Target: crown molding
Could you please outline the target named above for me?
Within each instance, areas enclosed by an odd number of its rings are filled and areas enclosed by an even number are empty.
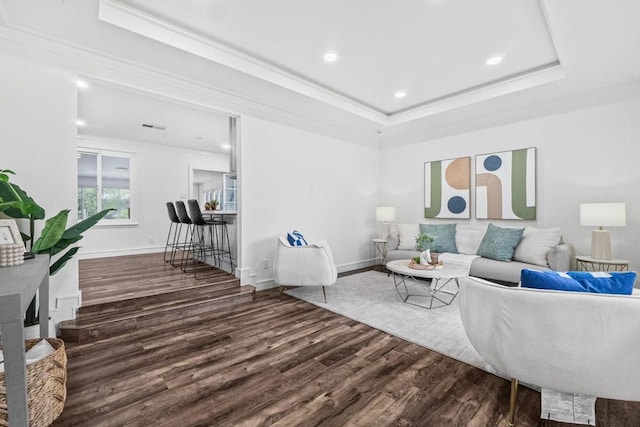
[[[545,117],[609,105],[636,99],[640,99],[640,80],[626,80],[613,83],[611,85],[587,92],[579,92],[537,103],[533,106],[522,106],[505,111],[481,115],[469,120],[438,126],[434,128],[418,130],[379,139],[379,146],[381,150],[404,145],[408,145],[445,138],[453,135],[462,134],[505,125],[539,119]]]
[[[247,114],[268,120],[272,120],[334,137],[366,145],[372,144],[372,139],[348,127],[314,116],[283,108],[277,105],[252,98],[196,80],[131,61],[83,46],[71,43],[13,25],[8,20],[4,25],[0,25],[0,53],[38,62],[53,63],[82,75],[108,83],[165,97],[189,104],[238,117]]]
[[[99,19],[103,21],[234,69],[285,88],[387,127],[408,122],[504,95],[547,83],[567,77],[559,61],[512,76],[445,96],[405,110],[393,112],[387,114],[318,84],[312,82],[241,51],[162,20],[147,13],[122,3],[118,0],[100,0]],[[546,11],[541,3],[546,24],[549,31],[549,25]]]
[[[534,70],[466,90],[456,94],[452,94],[437,100],[431,101],[420,106],[394,114],[390,116],[390,125],[397,125],[450,110],[467,106],[476,103],[548,83],[565,78],[566,73],[563,67],[557,61]]]
[[[381,124],[388,124],[388,117],[384,114],[324,87],[306,80],[283,69],[233,48],[166,22],[139,10],[121,3],[115,0],[100,0],[99,14],[98,18],[102,21],[144,36],[242,72],[296,92],[325,103]]]

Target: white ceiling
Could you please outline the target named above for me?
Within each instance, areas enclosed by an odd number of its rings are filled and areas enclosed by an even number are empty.
[[[561,0],[493,0],[489,3],[470,0],[405,0],[394,2],[379,0],[184,0],[179,2],[142,0],[0,0],[0,49],[5,38],[29,44],[37,37],[50,49],[78,60],[118,59],[124,67],[133,64],[176,82],[219,110],[259,116],[333,135],[350,141],[384,146],[419,141],[640,95],[640,0]],[[503,62],[492,68],[483,62],[493,54],[504,54]],[[336,63],[326,64],[321,57],[329,49],[340,55]],[[145,110],[167,118],[161,107],[147,105]],[[406,90],[407,96],[399,100],[392,96],[396,90]],[[159,122],[154,116],[137,119]],[[167,87],[166,95],[175,92],[175,87]]]
[[[80,135],[84,135],[136,141],[184,148],[206,152],[229,153],[229,148],[223,146],[229,144],[229,117],[209,110],[168,98],[112,84],[80,75],[82,81],[86,82],[89,86],[78,90],[78,117],[87,124],[77,130]]]
[[[160,2],[152,0],[101,0],[100,19],[217,61],[236,69],[313,96],[315,85],[319,85],[318,98],[328,95],[344,96],[358,104],[363,111],[369,108],[383,115],[391,116],[498,82],[558,65],[558,59],[547,26],[543,10],[538,0],[492,0],[491,5],[475,0],[404,0],[400,2],[356,0],[257,1],[253,0]],[[484,62],[497,54],[505,58],[499,65],[489,66]],[[336,52],[340,58],[329,64],[322,58],[326,52]],[[192,35],[184,40],[176,40],[176,33]],[[400,89],[408,94],[400,99],[393,96]]]

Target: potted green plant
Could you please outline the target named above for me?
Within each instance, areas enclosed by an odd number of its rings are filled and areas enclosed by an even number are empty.
[[[431,249],[429,245],[429,244],[434,242],[435,241],[435,237],[426,233],[421,232],[416,236],[415,240],[416,244],[415,248],[416,250],[421,252],[427,249]]]
[[[16,175],[13,171],[3,168],[0,172],[0,212],[7,216],[12,218],[29,220],[29,234],[21,233],[24,241],[28,244],[30,252],[34,254],[48,254],[52,263],[50,264],[49,275],[55,275],[77,252],[80,248],[73,245],[83,238],[82,234],[97,223],[113,209],[106,209],[68,228],[67,224],[69,209],[63,209],[51,218],[47,219],[39,237],[35,240],[35,221],[45,219],[45,210],[40,206],[23,190],[17,185],[10,182],[10,175]],[[31,302],[25,317],[25,326],[30,326],[38,323],[35,297]]]
[[[218,204],[219,206],[219,201],[217,199],[213,199],[208,203],[210,203],[212,210],[217,210]]]
[[[431,245],[436,239],[436,237],[428,234],[420,232],[416,237],[416,250],[422,252],[428,249],[432,249]],[[431,259],[430,264],[438,264],[439,260],[439,255],[437,252],[431,251],[430,256]]]

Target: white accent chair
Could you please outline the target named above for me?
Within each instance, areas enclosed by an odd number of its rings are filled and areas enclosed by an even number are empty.
[[[470,342],[486,362],[502,374],[512,378],[509,420],[509,425],[513,426],[518,382],[571,394],[579,394],[619,400],[640,401],[640,296],[635,289],[632,296],[544,290],[504,286],[471,277],[460,279],[459,306],[463,325]]]
[[[317,240],[309,241],[307,246],[290,246],[286,235],[279,235],[276,254],[274,262],[274,282],[279,285],[281,290],[286,286],[322,286],[323,294],[326,303],[326,294],[325,287],[335,284],[337,277],[337,270],[330,247],[325,240]]]

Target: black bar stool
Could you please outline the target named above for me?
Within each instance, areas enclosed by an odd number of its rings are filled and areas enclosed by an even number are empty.
[[[187,212],[185,205],[183,201],[176,201],[175,204],[176,211],[178,218],[181,222],[181,226],[186,225],[186,230],[183,242],[179,243],[179,247],[182,251],[181,264],[181,270],[186,272],[186,261],[192,249],[192,223],[190,218]]]
[[[234,258],[231,250],[227,222],[222,218],[214,220],[213,224],[214,230],[214,234],[220,238],[216,240],[216,255],[220,263],[221,264],[226,258],[230,265],[231,273],[234,274]]]
[[[216,254],[216,243],[219,237],[215,234],[216,230],[212,227],[217,224],[217,221],[205,220],[202,214],[199,204],[197,200],[192,199],[187,201],[190,219],[193,225],[192,232],[192,243],[194,263],[202,262],[206,263],[208,255],[213,256],[214,263],[213,267],[220,267],[220,261]],[[194,270],[194,277],[196,277],[197,270]],[[207,242],[207,233],[209,238]]]
[[[166,204],[169,218],[170,220],[170,227],[168,232],[167,239],[164,252],[164,262],[170,262],[174,267],[175,256],[179,239],[182,224],[179,219],[176,212],[173,202],[167,202]],[[167,253],[169,248],[171,248],[169,258],[167,258]]]

